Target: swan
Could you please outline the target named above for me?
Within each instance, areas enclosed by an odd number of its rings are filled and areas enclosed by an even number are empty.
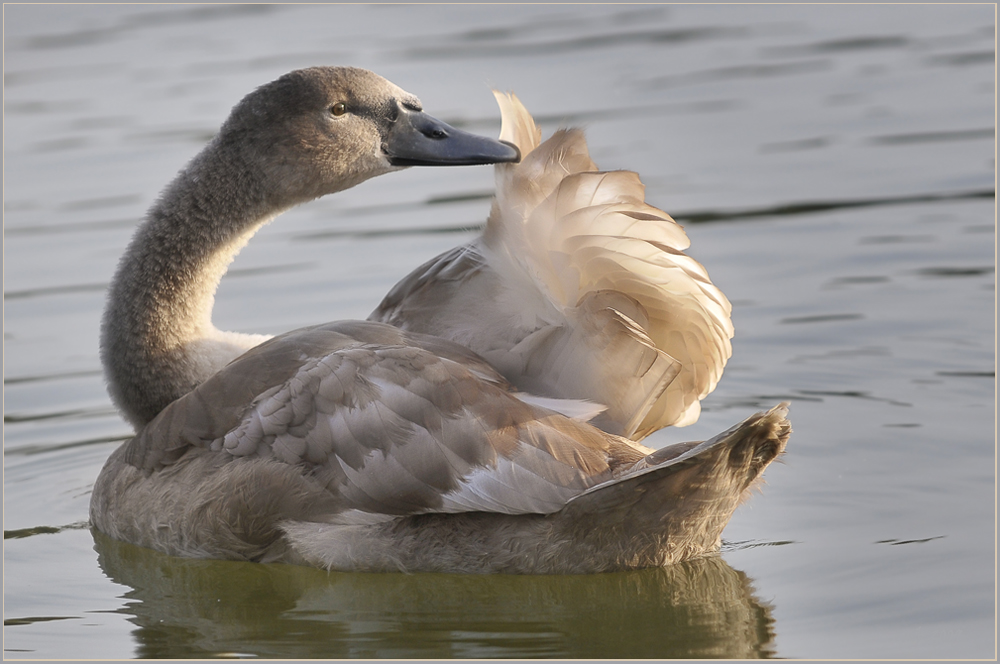
[[[389,320],[343,321],[307,327],[271,338],[219,331],[210,322],[215,290],[229,263],[260,227],[291,207],[406,166],[497,164],[500,186],[492,215],[543,208],[544,202],[517,203],[518,192],[551,164],[529,118],[513,96],[501,98],[504,126],[500,142],[460,132],[423,113],[419,99],[371,72],[354,68],[318,67],[291,72],[249,94],[235,107],[217,135],[165,190],[140,225],[112,280],[102,325],[101,355],[111,397],[137,433],[111,454],[94,484],[89,514],[94,529],[119,540],[180,556],[305,564],[333,570],[541,573],[587,573],[665,565],[718,550],[722,528],[769,463],[782,453],[790,433],[786,403],[752,416],[712,439],[653,450],[633,440],[661,421],[690,419],[690,404],[661,398],[686,367],[656,344],[661,321],[655,277],[580,287],[581,280],[532,272],[546,269],[544,260],[491,262],[490,276],[532,282],[530,288],[512,287],[504,297],[561,282],[560,300],[534,298],[523,318],[542,322],[515,326],[509,339],[477,352],[473,343],[403,327],[427,327],[411,294],[431,287],[428,278],[406,279],[372,315]],[[624,369],[605,373],[619,382],[604,391],[611,405],[592,400],[604,378],[580,375],[583,395],[566,391],[562,376],[546,383],[545,366],[570,371],[556,355],[580,356],[589,347],[610,361],[621,347]],[[663,214],[641,205],[630,185],[625,216],[641,223],[640,237],[655,250],[679,257],[683,238]],[[698,268],[678,258],[675,262],[718,304],[688,317],[698,321],[690,348],[728,334],[728,305]],[[529,347],[541,349],[542,366],[516,369],[517,355]],[[453,284],[440,313],[450,322],[461,303]],[[642,270],[632,246],[611,272]],[[540,390],[532,395],[507,378],[493,361]],[[551,315],[552,303],[575,296],[584,302]],[[552,152],[585,149],[581,134]],[[630,374],[641,384],[636,397],[622,380]],[[581,341],[572,338],[574,320],[586,328]],[[587,164],[563,180],[596,172]],[[694,385],[707,384],[696,365]],[[646,227],[667,223],[665,234]]]

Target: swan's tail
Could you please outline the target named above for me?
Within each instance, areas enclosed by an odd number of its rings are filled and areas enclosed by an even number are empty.
[[[542,144],[540,129],[514,94],[496,93],[502,113],[501,139],[517,144],[522,154],[521,163],[496,165],[497,193],[484,236],[485,245],[496,255],[490,262],[508,284],[520,284],[522,293],[535,293],[568,320],[567,333],[529,341],[522,353],[534,355],[530,363],[547,368],[539,380],[562,383],[548,386],[556,395],[590,399],[610,406],[607,415],[620,425],[604,428],[637,439],[667,425],[683,426],[698,420],[701,399],[714,389],[731,354],[731,305],[700,264],[683,253],[690,243],[683,229],[664,212],[644,202],[644,188],[636,173],[625,171],[599,172],[590,157],[582,130],[560,130]],[[589,375],[596,394],[581,394],[581,380]]]
[[[736,508],[759,481],[764,469],[784,451],[791,429],[787,416],[789,403],[783,403],[764,413],[757,413],[729,430],[705,442],[674,445],[650,454],[619,479],[594,487],[572,499],[559,514],[574,540],[586,542],[595,548],[595,555],[613,559],[615,554],[606,550],[630,541],[631,548],[618,554],[625,557],[662,556],[657,564],[667,564],[718,548],[722,531]],[[647,541],[648,549],[635,549],[635,542]],[[622,567],[628,567],[627,560],[622,560]]]

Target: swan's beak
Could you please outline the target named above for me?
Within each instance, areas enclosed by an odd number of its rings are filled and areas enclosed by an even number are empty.
[[[401,107],[383,142],[383,150],[393,166],[428,166],[473,165],[512,162],[520,161],[520,151],[512,144],[458,130],[425,113]]]

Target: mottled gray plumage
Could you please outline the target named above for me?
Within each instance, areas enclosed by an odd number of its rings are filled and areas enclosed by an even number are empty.
[[[585,422],[604,407],[623,412],[642,404],[591,405],[522,395],[491,363],[463,344],[374,321],[333,323],[305,328],[267,340],[217,331],[210,319],[215,287],[234,255],[260,226],[288,207],[406,165],[498,162],[516,159],[516,151],[498,142],[464,136],[420,113],[418,100],[368,71],[319,68],[291,73],[243,99],[217,137],[167,189],[135,236],[113,283],[103,326],[102,351],[112,395],[139,432],[111,455],[95,484],[90,507],[93,527],[116,538],[176,555],[309,564],[333,569],[539,573],[592,572],[667,564],[714,550],[733,510],[766,466],[782,452],[789,433],[785,404],[750,419],[715,439],[655,451]],[[643,309],[634,298],[610,290],[593,292],[579,310],[589,340],[643,339]],[[659,368],[660,351],[648,344],[630,361],[655,367],[655,382],[672,381],[672,361]],[[461,256],[441,264],[441,275],[459,265],[468,273]],[[533,369],[540,382],[547,378],[544,361]]]

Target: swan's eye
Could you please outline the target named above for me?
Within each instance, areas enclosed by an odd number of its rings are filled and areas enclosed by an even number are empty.
[[[330,113],[334,116],[343,116],[347,111],[346,106],[343,102],[339,102],[330,107]]]

